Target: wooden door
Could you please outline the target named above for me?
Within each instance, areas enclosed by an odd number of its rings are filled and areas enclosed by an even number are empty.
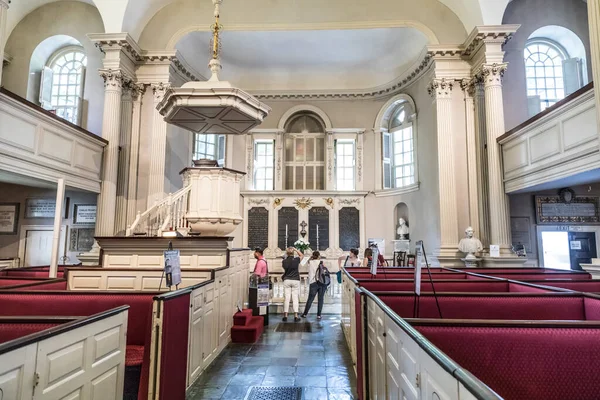
[[[26,234],[25,253],[25,267],[34,266],[41,266],[50,265],[51,259],[53,236],[53,230],[28,230]]]
[[[191,298],[189,338],[188,369],[188,387],[198,378],[204,367],[203,360],[204,358],[203,351],[204,305],[204,288],[200,288],[192,292]]]
[[[569,238],[570,260],[572,270],[583,270],[580,264],[583,263],[591,264],[592,258],[597,258],[596,239],[594,232],[569,232]]]

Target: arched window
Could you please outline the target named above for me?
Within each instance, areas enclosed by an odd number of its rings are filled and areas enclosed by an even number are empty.
[[[559,45],[549,40],[539,39],[532,39],[527,44],[524,51],[527,83],[527,89],[528,97],[531,101],[535,101],[539,100],[540,106],[540,111],[554,104],[565,97],[565,88],[563,76],[563,62],[569,58],[565,50]]]
[[[59,116],[75,124],[80,123],[82,101],[84,88],[85,70],[87,63],[87,57],[80,47],[73,47],[71,46],[60,50],[51,57],[48,64],[44,69],[42,83],[42,93],[41,97],[43,104],[46,108],[50,107]],[[51,89],[48,90],[47,83],[51,82]]]
[[[389,113],[391,115],[382,128],[383,140],[383,189],[402,188],[416,184],[416,171],[415,140],[413,130],[413,116],[414,112],[408,101],[402,101],[393,105]]]
[[[288,120],[285,126],[285,190],[323,190],[325,185],[325,125],[317,115],[309,112],[303,112],[294,115]]]

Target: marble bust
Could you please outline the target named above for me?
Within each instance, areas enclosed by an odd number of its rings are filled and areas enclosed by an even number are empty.
[[[397,238],[400,240],[407,240],[408,238],[409,230],[405,220],[403,218],[399,218],[399,221],[397,231]]]
[[[476,238],[474,238],[474,231],[472,227],[468,227],[465,231],[466,237],[461,240],[458,246],[459,250],[464,253],[467,253],[466,260],[472,260],[476,259],[475,253],[481,252],[483,250],[483,246],[481,242]]]

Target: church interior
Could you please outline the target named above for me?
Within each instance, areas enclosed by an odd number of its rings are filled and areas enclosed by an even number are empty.
[[[0,395],[0,400],[75,399],[137,400],[260,399],[594,400],[600,397],[600,95],[594,79],[600,76],[600,0],[302,0],[0,0]]]

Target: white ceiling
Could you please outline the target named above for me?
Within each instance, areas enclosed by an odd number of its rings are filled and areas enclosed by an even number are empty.
[[[220,79],[230,81],[246,90],[275,90],[364,89],[379,86],[395,79],[414,64],[427,42],[427,38],[418,30],[411,28],[384,28],[376,29],[292,31],[245,31],[223,32],[221,60],[223,67]],[[184,37],[176,46],[184,60],[204,76],[211,76],[207,66],[210,54],[210,32],[193,32]]]

